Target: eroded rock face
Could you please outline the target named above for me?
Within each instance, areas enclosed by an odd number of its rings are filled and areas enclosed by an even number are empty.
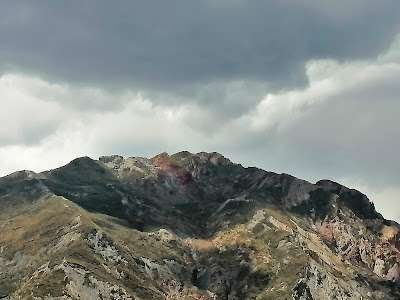
[[[398,224],[384,219],[364,194],[327,180],[313,184],[286,174],[277,174],[254,168],[245,168],[216,153],[197,153],[181,152],[173,155],[163,153],[152,158],[112,156],[102,157],[97,161],[87,157],[78,159],[63,167],[38,174],[27,171],[18,172],[0,179],[0,298],[9,299],[300,299],[400,299],[400,228]]]

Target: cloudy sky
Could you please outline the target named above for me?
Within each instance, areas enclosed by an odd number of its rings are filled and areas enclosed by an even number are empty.
[[[130,156],[150,156],[163,151],[218,151],[235,161],[293,175],[313,181],[328,178],[359,189],[367,194],[385,216],[400,221],[400,0],[326,0],[283,0],[245,1],[241,0],[101,1],[0,1],[0,155],[0,176],[22,168],[39,171],[59,166],[78,156],[88,155],[94,158],[104,154],[120,154]]]

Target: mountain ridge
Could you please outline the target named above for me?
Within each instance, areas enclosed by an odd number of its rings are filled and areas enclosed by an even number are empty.
[[[194,154],[185,151],[172,154],[162,153],[151,158],[113,156],[103,156],[96,160],[86,157],[77,158],[63,167],[40,173],[22,171],[0,178],[0,226],[7,234],[0,236],[0,265],[5,271],[0,272],[0,295],[12,299],[160,299],[395,299],[400,295],[398,284],[400,279],[400,226],[396,222],[384,219],[376,210],[372,202],[362,193],[329,180],[320,180],[314,184],[287,174],[279,174],[252,167],[244,167],[215,152]],[[43,283],[37,288],[37,282],[44,282],[49,274],[65,274],[63,284],[51,283],[55,292]],[[27,240],[42,246],[35,249],[44,254],[32,254],[25,244]],[[38,221],[32,228],[27,227],[23,215]],[[71,210],[71,219],[59,217],[64,211]],[[51,240],[53,248],[49,248],[45,241]],[[132,265],[137,266],[137,271],[129,270]],[[55,233],[52,228],[60,228]]]

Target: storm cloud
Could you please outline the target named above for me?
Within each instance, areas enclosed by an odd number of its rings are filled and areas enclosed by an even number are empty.
[[[341,60],[361,59],[375,56],[390,44],[394,33],[399,30],[399,19],[400,3],[394,0],[373,1],[363,0],[341,2],[301,0],[259,1],[220,0],[126,1],[117,2],[103,1],[2,1],[0,5],[0,30],[1,46],[0,57],[3,71],[14,70],[26,70],[43,75],[52,80],[62,80],[91,85],[101,84],[111,87],[131,87],[179,91],[187,85],[219,81],[249,80],[269,82],[273,87],[289,87],[295,85],[305,84],[307,79],[304,73],[304,63],[311,59],[326,58]]]

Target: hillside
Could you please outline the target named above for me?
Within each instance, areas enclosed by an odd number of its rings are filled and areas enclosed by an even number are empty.
[[[41,173],[26,171],[16,172],[0,179],[0,299],[239,299],[400,299],[400,227],[396,222],[384,219],[364,194],[328,180],[322,180],[313,184],[286,174],[278,174],[255,168],[245,168],[216,153],[197,153],[182,152],[171,155],[164,153],[152,158],[109,156],[94,160],[87,157],[79,158],[60,168]]]

